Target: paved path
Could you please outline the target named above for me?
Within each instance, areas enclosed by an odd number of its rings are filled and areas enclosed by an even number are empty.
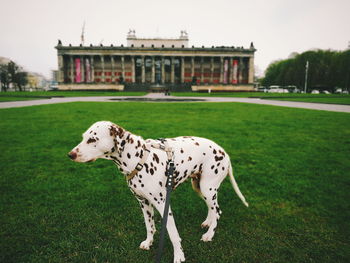
[[[350,105],[325,104],[315,103],[295,102],[287,101],[267,100],[256,98],[245,98],[223,97],[185,97],[165,96],[161,93],[150,93],[144,96],[137,96],[127,97],[113,96],[103,97],[105,96],[97,97],[74,97],[58,98],[44,99],[24,101],[4,102],[0,102],[0,108],[9,108],[30,106],[37,105],[49,104],[62,103],[83,101],[88,102],[118,102],[118,100],[139,99],[150,99],[150,101],[155,100],[165,99],[178,100],[184,100],[199,99],[208,102],[235,102],[268,105],[287,107],[308,109],[350,113]]]

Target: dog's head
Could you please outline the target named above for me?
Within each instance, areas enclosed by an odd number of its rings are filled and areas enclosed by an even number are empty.
[[[68,154],[69,158],[77,162],[90,162],[94,161],[99,158],[105,158],[109,154],[111,154],[116,151],[115,144],[116,146],[116,139],[118,136],[121,137],[123,136],[124,130],[111,122],[107,121],[101,121],[95,123],[83,133],[83,140],[75,147]]]

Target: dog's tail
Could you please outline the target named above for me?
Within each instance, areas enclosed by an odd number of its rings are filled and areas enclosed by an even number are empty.
[[[241,192],[235,180],[233,175],[233,171],[231,163],[229,165],[229,169],[228,174],[232,185],[236,193],[243,203],[244,205],[248,207],[250,205],[246,202],[245,198]]]

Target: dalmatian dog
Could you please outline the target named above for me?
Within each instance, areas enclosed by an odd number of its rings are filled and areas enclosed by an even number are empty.
[[[128,178],[127,182],[129,187],[139,202],[142,210],[147,231],[147,238],[140,245],[140,249],[149,250],[153,242],[153,237],[156,231],[154,220],[154,206],[162,216],[165,205],[167,178],[165,174],[168,157],[166,151],[160,147],[151,147],[161,143],[156,140],[145,140],[141,137],[136,135],[109,121],[101,121],[95,123],[83,134],[83,141],[71,150],[68,155],[74,162],[92,162],[99,158],[113,160],[123,174]],[[212,241],[221,213],[218,202],[218,188],[228,174],[236,194],[248,208],[248,204],[239,189],[233,175],[230,159],[224,149],[212,141],[204,138],[183,136],[174,138],[165,139],[165,143],[173,150],[173,160],[175,165],[174,180],[174,189],[187,179],[191,178],[193,188],[200,195],[207,205],[208,209],[208,214],[201,226],[208,229],[201,239],[203,242]],[[167,230],[174,249],[174,263],[185,262],[185,256],[181,244],[181,240],[175,224],[173,213],[170,206],[167,226]],[[140,165],[141,159],[144,163]]]

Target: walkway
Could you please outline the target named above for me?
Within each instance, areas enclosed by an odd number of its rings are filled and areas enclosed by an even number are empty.
[[[0,108],[9,108],[30,106],[39,105],[60,103],[75,102],[81,101],[86,102],[111,102],[126,101],[131,100],[136,102],[138,98],[144,102],[149,100],[149,102],[156,101],[160,101],[163,99],[174,101],[178,100],[185,101],[190,101],[195,99],[207,102],[235,102],[268,105],[296,108],[319,110],[338,112],[345,112],[350,113],[350,105],[325,104],[315,103],[295,102],[287,101],[267,100],[256,98],[246,98],[224,97],[185,97],[165,96],[161,93],[149,93],[148,95],[142,96],[122,97],[118,96],[98,97],[74,97],[58,98],[44,99],[24,101],[4,102],[0,103]]]

